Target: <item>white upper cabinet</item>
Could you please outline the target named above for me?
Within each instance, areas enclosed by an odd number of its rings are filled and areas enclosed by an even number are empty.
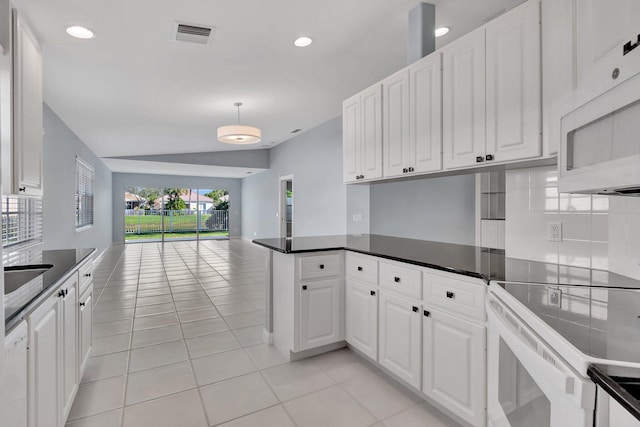
[[[9,189],[15,194],[32,195],[42,196],[43,192],[43,101],[42,58],[40,48],[36,39],[20,16],[14,10],[13,71],[13,116],[12,175],[3,175],[13,180],[4,184]]]
[[[343,101],[343,170],[345,182],[353,182],[357,180],[360,174],[361,161],[360,126],[360,94]]]
[[[624,45],[628,42],[634,44],[639,41],[640,29],[640,2],[636,0],[573,0],[575,9],[576,58],[577,86],[579,87],[602,78],[610,82],[613,69],[620,66],[624,51]],[[634,51],[633,56],[640,56],[640,51]],[[620,71],[624,73],[622,66]]]
[[[383,135],[384,169],[384,176],[397,176],[407,172],[411,162],[409,131],[409,71],[406,69],[389,77],[382,82],[383,92]]]
[[[530,0],[490,22],[485,26],[443,47],[443,148],[445,168],[458,168],[497,162],[506,162],[536,157],[542,155],[541,136],[541,89],[540,6],[538,1]]]
[[[481,28],[472,32],[449,44],[442,49],[443,59],[443,164],[446,169],[472,166],[482,162],[484,158],[486,141],[485,79],[485,29]]]
[[[438,52],[428,56],[413,64],[409,68],[409,98],[410,102],[409,109],[410,115],[409,119],[410,127],[409,137],[410,141],[410,166],[414,168],[417,173],[441,170],[442,164],[442,55]]]
[[[440,170],[442,166],[442,129],[441,122],[442,100],[442,75],[441,54],[437,52],[418,61],[406,69],[388,78],[383,81],[383,125],[384,177],[392,177],[415,173],[422,173]]]
[[[343,102],[343,154],[344,182],[353,182],[374,179],[382,177],[382,111],[381,106],[382,92],[381,85],[377,84],[348,99]]]
[[[510,12],[486,24],[486,100],[487,136],[486,161],[502,162],[541,156],[541,61],[540,36],[540,4],[536,1],[530,1]]]

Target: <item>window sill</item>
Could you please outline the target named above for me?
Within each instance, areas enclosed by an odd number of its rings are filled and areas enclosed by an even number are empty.
[[[77,233],[90,229],[94,227],[94,224],[89,224],[91,225],[87,225],[80,227],[79,227],[75,229],[76,233]]]

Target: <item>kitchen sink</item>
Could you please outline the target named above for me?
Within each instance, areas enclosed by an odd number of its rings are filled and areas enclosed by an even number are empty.
[[[54,265],[50,264],[38,264],[36,265],[21,265],[6,267],[4,267],[4,294],[7,295],[17,290],[22,286],[51,269]]]

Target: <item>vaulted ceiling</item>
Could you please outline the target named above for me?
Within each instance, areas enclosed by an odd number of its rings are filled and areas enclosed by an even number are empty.
[[[216,141],[216,127],[237,122],[234,102],[242,101],[241,122],[262,128],[264,142],[244,149],[269,147],[291,138],[293,129],[307,130],[340,114],[342,100],[406,65],[407,12],[417,4],[417,0],[243,0],[229,1],[197,0],[17,0],[18,7],[30,22],[43,46],[45,101],[96,154],[103,157],[237,150],[238,146],[227,146]],[[452,31],[437,41],[441,46],[482,24],[489,18],[517,4],[523,0],[435,0],[437,26],[450,26]],[[208,45],[181,43],[171,39],[175,21],[216,26],[213,42]],[[96,32],[93,40],[72,39],[64,31],[69,25],[84,25]],[[315,41],[309,48],[297,48],[292,43],[299,35],[309,35]]]

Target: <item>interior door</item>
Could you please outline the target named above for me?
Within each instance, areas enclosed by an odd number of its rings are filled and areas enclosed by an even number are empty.
[[[481,28],[468,34],[449,44],[442,49],[443,55],[443,162],[445,169],[469,166],[484,162],[486,135],[485,84],[485,29]]]

